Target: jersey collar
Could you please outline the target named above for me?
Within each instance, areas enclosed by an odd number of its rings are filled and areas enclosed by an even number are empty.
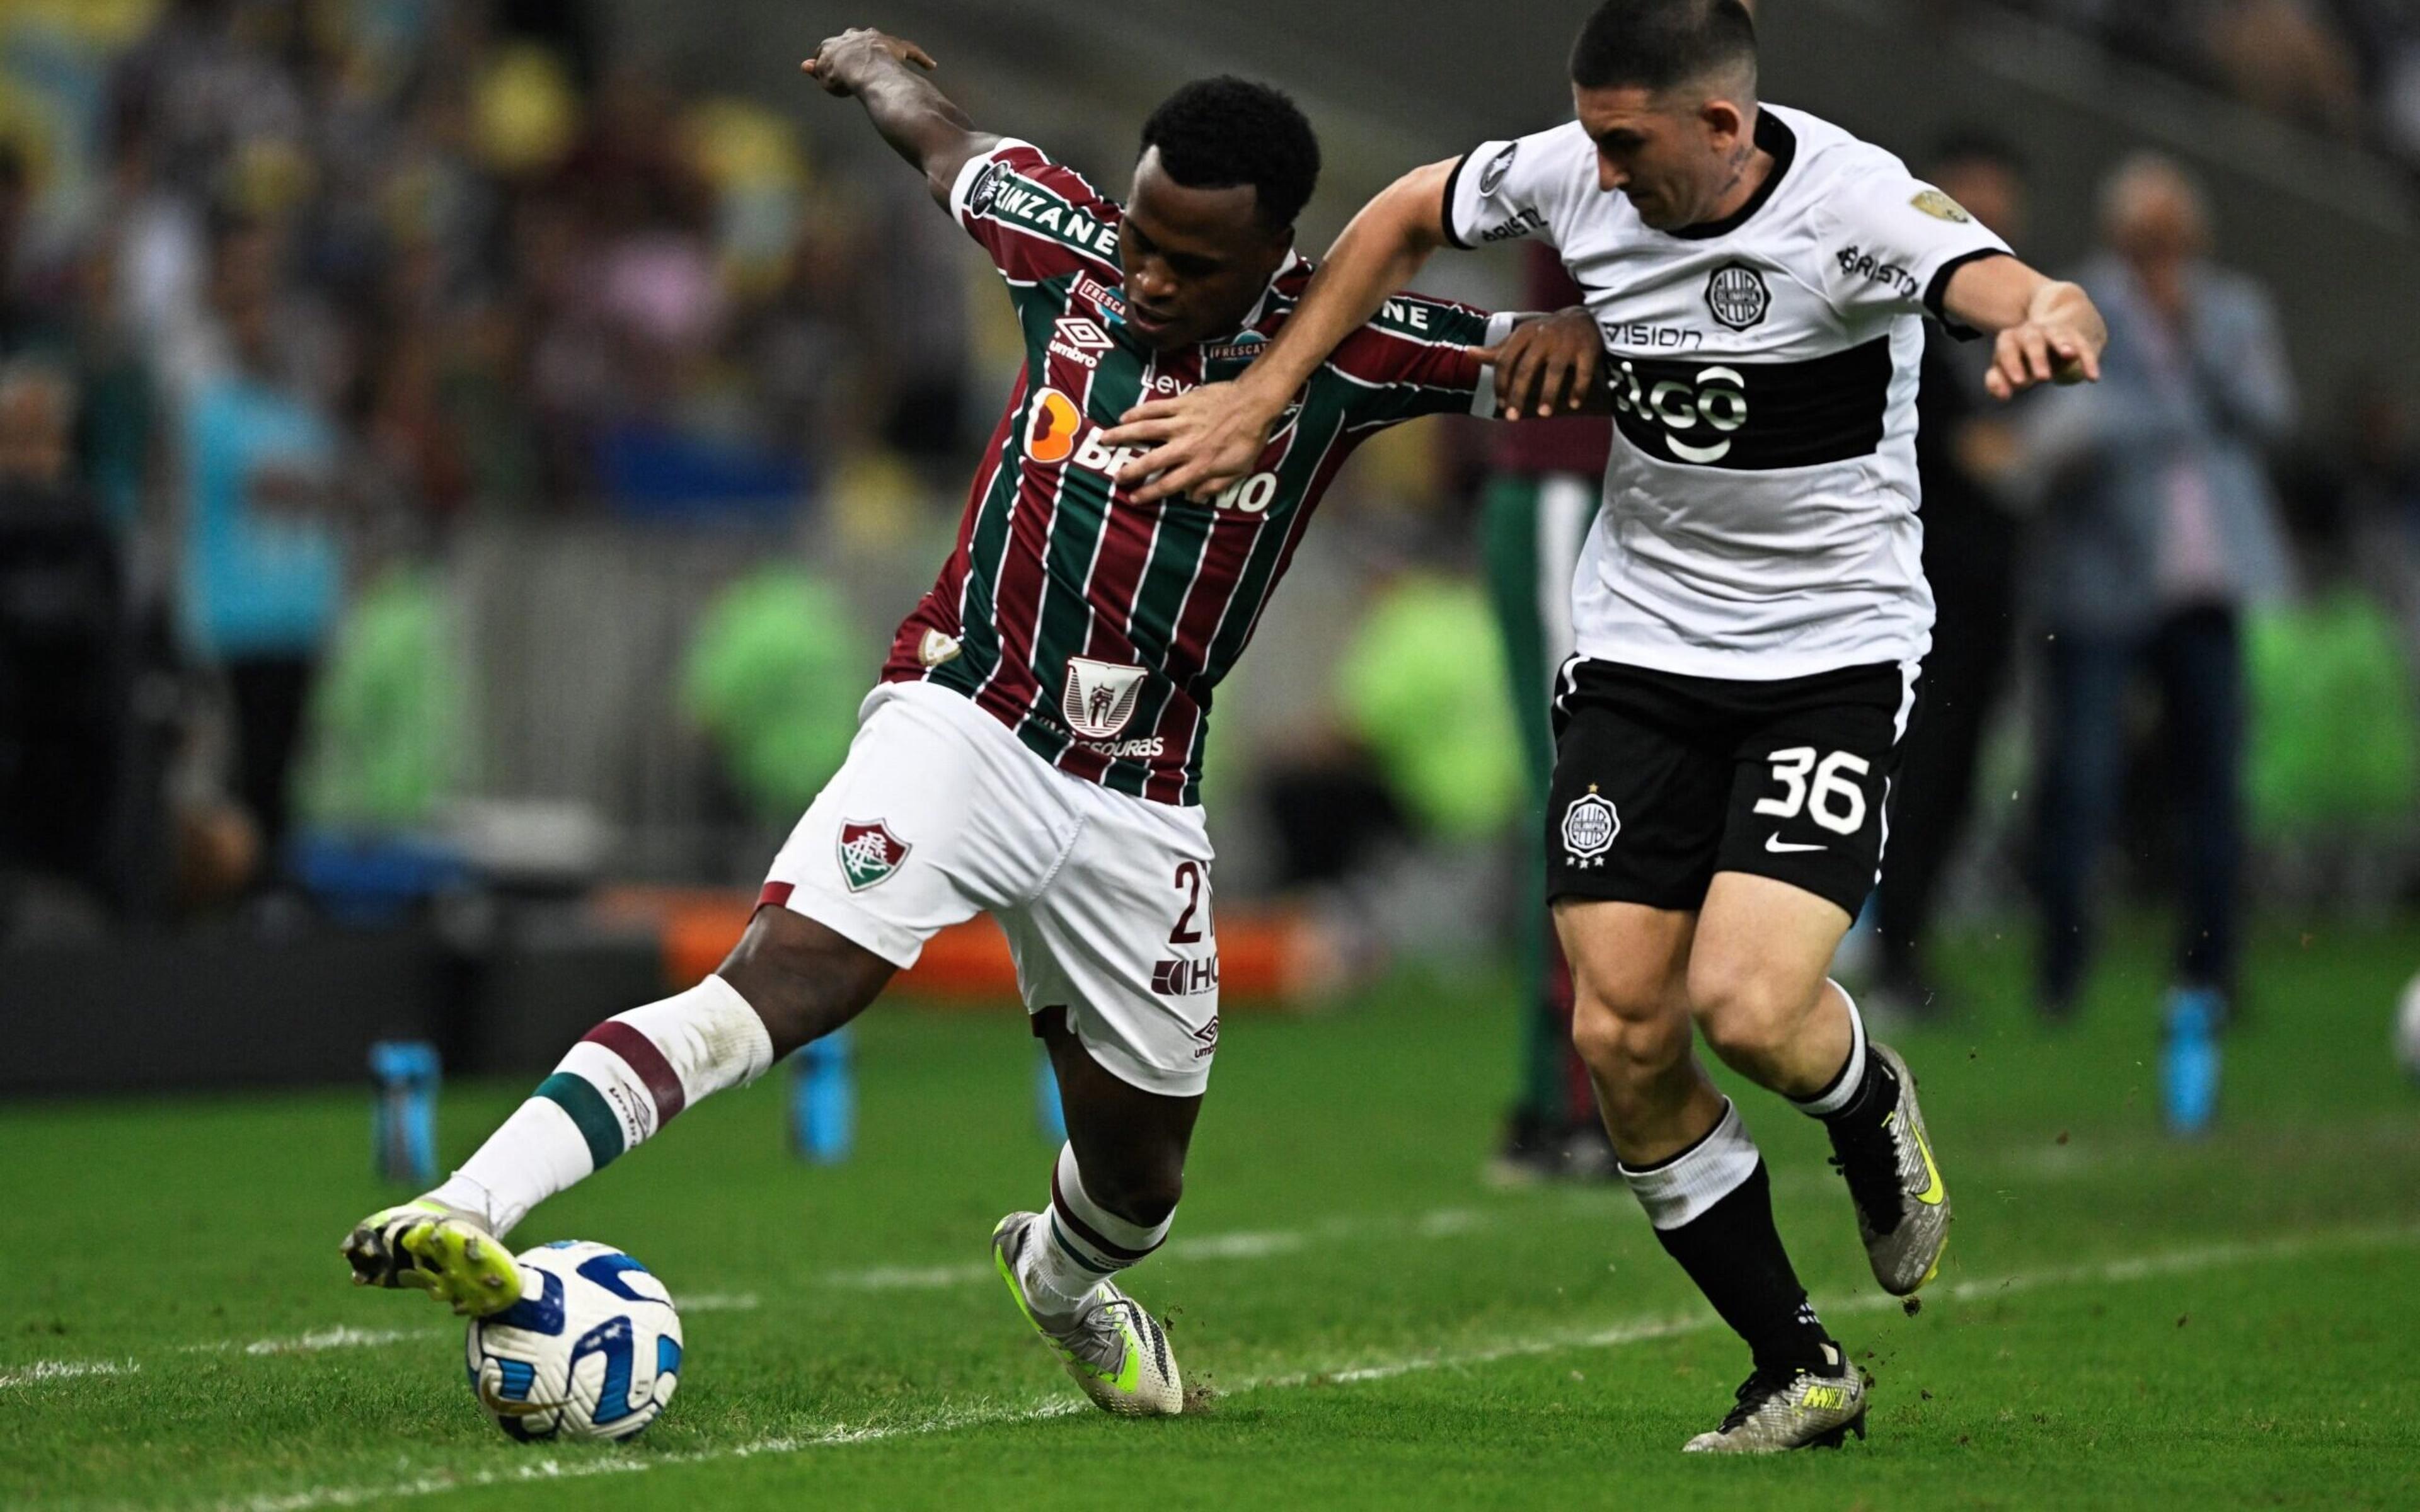
[[[1738,229],[1769,201],[1793,162],[1797,146],[1796,134],[1770,109],[1760,107],[1754,132],[1755,146],[1773,156],[1773,168],[1747,201],[1735,211],[1720,219],[1693,224],[1667,233],[1676,238],[1694,240],[1719,238]]]
[[[1308,270],[1311,265],[1298,250],[1290,250],[1286,257],[1276,270],[1257,300],[1233,331],[1221,337],[1205,339],[1201,345],[1218,345],[1232,341],[1247,332],[1255,332],[1265,316],[1271,300],[1281,281],[1299,270]]]

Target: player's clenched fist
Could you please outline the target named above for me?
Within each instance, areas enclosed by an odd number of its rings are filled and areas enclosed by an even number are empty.
[[[1472,348],[1472,355],[1495,368],[1498,410],[1507,421],[1578,411],[1590,395],[1605,354],[1595,319],[1586,307],[1572,307],[1544,317],[1523,321],[1495,347]]]
[[[908,63],[929,71],[936,67],[934,59],[917,44],[873,28],[851,28],[820,43],[815,54],[800,66],[831,95],[847,97],[859,86],[868,67],[881,61]]]

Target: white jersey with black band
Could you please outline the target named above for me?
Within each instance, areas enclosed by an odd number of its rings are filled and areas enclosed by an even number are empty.
[[[1446,188],[1445,231],[1463,247],[1539,236],[1554,245],[1587,295],[1606,344],[1620,444],[1606,469],[1604,501],[1575,576],[1575,628],[1580,655],[1686,675],[1776,681],[1861,664],[1916,660],[1928,650],[1934,604],[1922,574],[1915,440],[1923,314],[1936,315],[1950,273],[1967,261],[2008,253],[2006,244],[1888,153],[1802,111],[1763,105],[1755,136],[1776,164],[1748,204],[1728,219],[1668,233],[1645,226],[1624,194],[1600,190],[1595,146],[1576,122],[1516,140],[1485,143],[1463,158]]]

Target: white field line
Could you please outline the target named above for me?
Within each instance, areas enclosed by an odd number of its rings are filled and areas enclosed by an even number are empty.
[[[410,1480],[367,1486],[324,1487],[221,1504],[224,1512],[310,1512],[485,1487],[635,1473],[664,1467],[746,1458],[1057,1417],[1083,1411],[1081,1404],[1063,1397],[1028,1405],[978,1403],[903,1422],[835,1427],[819,1433],[780,1437],[686,1453],[628,1458],[540,1458],[503,1470],[458,1473],[436,1472]],[[2344,1229],[2260,1242],[2225,1242],[1958,1283],[1936,1295],[1967,1302],[2062,1286],[2122,1283],[2293,1258],[2322,1251],[2405,1246],[2420,1243],[2420,1227]],[[1221,1387],[1227,1394],[1375,1381],[1425,1371],[1470,1368],[1508,1359],[1607,1348],[1713,1330],[1717,1319],[1699,1316],[1636,1319],[1607,1327],[1562,1331],[1474,1350],[1255,1378]],[[1823,1310],[1838,1313],[1880,1311],[1900,1306],[1899,1299],[1870,1293],[1827,1302]]]
[[[138,1362],[129,1359],[119,1361],[102,1360],[82,1361],[37,1361],[0,1375],[0,1390],[47,1381],[95,1376],[112,1376],[136,1373],[140,1368]]]

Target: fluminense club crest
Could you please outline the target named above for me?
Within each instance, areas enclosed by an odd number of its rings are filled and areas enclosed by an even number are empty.
[[[840,830],[837,847],[838,860],[847,886],[852,892],[874,887],[894,874],[913,848],[888,829],[886,822],[879,819],[871,822],[845,821]]]

